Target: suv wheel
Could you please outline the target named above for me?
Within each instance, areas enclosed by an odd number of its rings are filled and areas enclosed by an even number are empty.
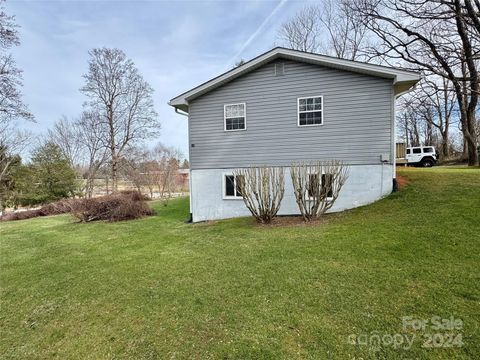
[[[423,160],[422,158],[421,165],[423,167],[432,167],[434,165],[434,161],[432,159],[428,158],[424,158]]]

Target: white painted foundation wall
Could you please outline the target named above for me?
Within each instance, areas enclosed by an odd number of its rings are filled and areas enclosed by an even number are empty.
[[[249,216],[250,214],[242,199],[223,199],[223,175],[234,169],[201,169],[191,170],[190,179],[191,183],[190,194],[190,207],[193,217],[193,222],[230,218],[234,217]],[[336,212],[361,206],[371,203],[391,193],[393,185],[394,168],[393,164],[380,164],[378,165],[356,165],[350,166],[350,172],[347,181],[341,190],[338,199],[329,212]],[[290,215],[299,214],[293,191],[289,170],[285,167],[285,193],[278,215]]]

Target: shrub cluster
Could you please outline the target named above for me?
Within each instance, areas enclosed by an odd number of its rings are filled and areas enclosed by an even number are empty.
[[[310,221],[321,216],[332,207],[348,177],[349,167],[340,161],[334,160],[330,161],[319,161],[314,163],[292,164],[289,168],[296,202],[304,221]],[[234,170],[234,186],[237,192],[241,195],[246,206],[259,223],[269,224],[279,211],[285,190],[284,171],[283,167],[248,167]]]
[[[125,191],[96,198],[86,199],[65,199],[45,205],[38,209],[8,213],[1,217],[2,221],[22,220],[37,217],[70,213],[82,222],[86,222],[98,220],[116,221],[134,219],[153,214],[153,210],[149,208],[146,202],[147,197],[136,191]]]
[[[38,209],[34,209],[30,210],[13,212],[4,214],[0,219],[1,220],[5,221],[22,220],[37,217],[44,216],[57,215],[71,212],[73,208],[77,202],[82,201],[81,199],[64,199],[55,202],[44,205]]]
[[[71,212],[78,219],[83,222],[87,222],[99,220],[116,221],[134,219],[153,214],[153,210],[147,205],[145,197],[138,192],[132,191],[128,191],[95,198],[85,199],[76,203]]]
[[[23,220],[32,218],[42,216],[40,210],[41,209],[33,209],[35,210],[30,210],[14,212],[7,213],[1,216],[0,219],[2,221],[6,221]]]

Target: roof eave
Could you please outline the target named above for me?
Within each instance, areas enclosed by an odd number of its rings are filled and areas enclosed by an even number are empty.
[[[171,101],[168,102],[168,104],[176,109],[183,111],[183,112],[188,113],[189,106],[187,101],[175,101],[175,102],[171,100]]]
[[[327,66],[343,70],[362,73],[373,76],[393,79],[395,95],[397,96],[411,88],[414,84],[420,80],[419,74],[414,72],[365,63],[356,62],[348,60],[334,58],[317,54],[307,53],[301,52],[294,50],[277,47],[257,57],[238,67],[228,71],[172,99],[169,104],[174,107],[188,112],[188,101],[204,94],[232,80],[261,66],[265,63],[269,62],[279,57],[283,57],[299,61],[315,63],[319,65]]]
[[[394,82],[394,93],[396,97],[398,97],[404,94],[410,90],[412,88],[421,80],[420,75],[416,78],[406,79],[399,81],[398,80]]]

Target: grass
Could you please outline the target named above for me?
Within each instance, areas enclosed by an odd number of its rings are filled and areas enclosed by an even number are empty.
[[[402,191],[372,205],[339,214],[329,215],[327,221],[319,225],[263,227],[246,218],[191,225],[183,223],[188,214],[188,199],[174,200],[167,208],[156,203],[157,216],[129,222],[78,224],[67,215],[0,224],[1,269],[0,358],[8,359],[316,359],[480,359],[480,195],[480,169],[432,168],[399,170],[409,183]],[[451,348],[423,348],[428,333],[447,335],[450,331],[402,329],[402,316],[428,320],[435,316],[462,319],[463,327],[452,332],[462,336],[463,346]],[[387,342],[380,346],[351,345],[349,335],[398,334],[416,337],[411,348],[395,347]]]

